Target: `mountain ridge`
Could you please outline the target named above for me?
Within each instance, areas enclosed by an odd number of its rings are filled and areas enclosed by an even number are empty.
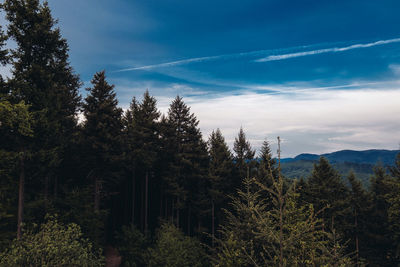
[[[289,178],[299,178],[301,177],[306,178],[310,176],[315,163],[317,163],[320,157],[325,157],[342,176],[344,178],[348,175],[350,171],[353,171],[363,184],[367,186],[370,178],[373,174],[375,165],[381,165],[384,167],[392,166],[395,164],[396,156],[400,151],[400,150],[370,149],[368,150],[359,151],[353,150],[342,150],[329,153],[320,154],[302,153],[293,158],[285,158],[281,159],[281,167],[283,175]]]
[[[387,165],[393,165],[397,154],[400,153],[400,150],[373,149],[365,150],[351,150],[347,149],[345,150],[341,150],[328,153],[318,154],[306,153],[302,153],[292,158],[285,158],[281,159],[281,162],[289,162],[301,160],[317,161],[320,157],[324,157],[328,159],[332,163],[342,163],[346,162],[366,164],[374,164],[381,163],[386,166]]]

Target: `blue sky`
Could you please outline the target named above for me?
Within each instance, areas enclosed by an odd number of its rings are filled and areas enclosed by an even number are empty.
[[[71,64],[87,86],[94,72],[105,69],[110,82],[115,84],[121,107],[126,107],[133,96],[140,96],[147,88],[159,101],[159,108],[166,113],[171,99],[178,94],[190,105],[200,121],[200,126],[206,139],[212,129],[219,127],[231,145],[241,125],[256,149],[266,137],[273,145],[278,134],[283,140],[283,156],[292,156],[302,152],[321,153],[344,149],[364,149],[375,148],[398,149],[400,140],[400,127],[398,120],[400,113],[400,1],[379,1],[342,1],[286,1],[282,0],[270,1],[218,1],[148,0],[144,1],[66,0],[50,0],[49,4],[70,47]]]

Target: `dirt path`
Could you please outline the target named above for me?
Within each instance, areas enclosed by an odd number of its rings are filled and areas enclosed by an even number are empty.
[[[106,263],[105,267],[116,267],[120,266],[121,262],[121,257],[118,252],[115,248],[108,246],[105,251]]]

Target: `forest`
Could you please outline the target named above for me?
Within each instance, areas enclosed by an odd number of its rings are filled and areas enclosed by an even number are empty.
[[[105,266],[105,248],[114,247],[121,256],[122,266],[398,266],[400,261],[400,153],[392,167],[376,166],[366,188],[352,171],[344,177],[322,156],[306,178],[290,179],[282,176],[280,162],[280,138],[278,152],[274,154],[267,139],[257,155],[243,129],[239,128],[232,152],[219,129],[215,129],[210,136],[202,136],[198,120],[182,97],[176,96],[165,115],[157,109],[157,100],[146,90],[142,96],[134,96],[127,111],[119,107],[114,86],[107,81],[106,72],[101,70],[94,75],[85,97],[81,96],[82,81],[70,64],[68,42],[63,37],[47,3],[36,0],[5,0],[1,6],[8,22],[0,30],[0,64],[11,67],[12,77],[0,77],[0,266]],[[9,49],[8,41],[15,42],[15,47]]]

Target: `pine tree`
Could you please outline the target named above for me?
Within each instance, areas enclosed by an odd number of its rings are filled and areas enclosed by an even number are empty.
[[[222,238],[217,240],[218,245],[215,250],[213,260],[216,266],[346,266],[350,263],[348,257],[343,256],[341,248],[333,239],[333,235],[322,230],[322,221],[317,216],[312,205],[302,206],[298,204],[295,184],[284,191],[284,178],[278,173],[278,178],[270,177],[273,182],[270,188],[254,179],[246,178],[243,182],[243,190],[238,190],[238,195],[232,199],[232,209],[227,211],[227,221],[222,227],[221,234]],[[266,203],[266,194],[272,201],[272,206]]]
[[[3,48],[5,45],[7,40],[7,36],[5,35],[1,26],[0,24],[0,65],[3,66],[7,63],[9,58],[8,54],[8,50]],[[0,100],[6,96],[8,95],[8,91],[4,79],[0,73]],[[0,5],[0,9],[1,11],[1,7]]]
[[[257,176],[260,182],[264,183],[268,186],[272,185],[272,181],[269,179],[271,176],[277,178],[278,168],[277,170],[276,164],[276,160],[272,157],[272,153],[270,147],[269,142],[265,140],[261,148],[259,156],[258,171]]]
[[[84,126],[83,130],[85,138],[85,144],[87,159],[88,177],[93,178],[94,196],[94,211],[99,213],[102,193],[102,186],[106,186],[103,190],[111,190],[107,187],[114,185],[116,181],[113,171],[120,156],[120,145],[122,126],[121,116],[122,110],[117,107],[118,102],[114,90],[114,86],[109,84],[106,80],[105,72],[102,71],[95,74],[91,82],[93,86],[92,88],[87,88],[88,94],[83,105],[85,118]]]
[[[150,96],[148,91],[146,91],[143,96],[143,100],[135,109],[134,103],[132,103],[132,112],[134,124],[133,131],[133,137],[136,144],[132,152],[136,154],[136,165],[142,169],[144,173],[144,177],[142,185],[144,185],[144,189],[141,194],[144,194],[144,209],[142,223],[145,232],[147,233],[148,229],[149,196],[148,198],[149,190],[149,175],[153,176],[154,170],[153,172],[154,165],[157,160],[159,136],[159,129],[157,121],[160,115],[159,111],[157,110],[155,98]]]
[[[222,222],[222,216],[221,209],[226,208],[229,200],[228,195],[231,194],[234,187],[233,181],[234,175],[233,168],[234,170],[233,157],[220,130],[218,129],[212,132],[208,141],[208,149],[210,158],[209,171],[209,194],[211,198],[211,218],[212,238],[214,243],[215,230],[215,226]]]
[[[328,160],[323,157],[321,157],[318,163],[314,164],[314,168],[307,184],[306,196],[307,202],[313,204],[316,210],[323,210],[322,215],[326,229],[334,230],[333,229],[338,230],[339,234],[343,234],[344,229],[340,229],[342,225],[344,225],[350,211],[348,201],[348,191],[337,171],[329,164]]]
[[[246,136],[244,132],[242,126],[239,131],[238,136],[235,140],[233,149],[235,153],[235,157],[234,157],[238,176],[235,184],[235,188],[239,187],[243,178],[247,177],[247,173],[249,173],[249,176],[252,176],[252,168],[254,165],[253,158],[254,160],[255,151],[251,147],[250,142],[246,140]]]
[[[371,204],[369,214],[368,212],[367,228],[365,232],[368,243],[366,249],[366,258],[371,265],[388,266],[394,266],[396,261],[396,245],[393,241],[394,234],[391,228],[391,224],[389,220],[389,212],[390,204],[386,196],[390,195],[393,189],[392,178],[387,173],[383,166],[377,166],[373,169],[375,173],[370,182],[371,192]]]
[[[390,168],[391,175],[397,179],[400,180],[400,153],[398,153],[396,157],[395,164],[395,165]]]
[[[125,148],[124,153],[125,166],[127,169],[129,174],[127,175],[131,177],[131,196],[130,200],[131,204],[131,214],[130,221],[133,226],[135,224],[136,190],[136,176],[138,156],[136,152],[137,144],[136,135],[137,137],[136,128],[135,115],[138,111],[138,105],[137,101],[135,97],[133,97],[129,109],[125,113],[123,117],[123,124],[124,128],[123,131]]]
[[[30,202],[43,198],[38,196],[37,192],[44,188],[43,195],[46,209],[48,204],[49,181],[52,176],[56,185],[59,176],[64,174],[62,163],[66,160],[63,156],[68,145],[73,138],[73,134],[76,130],[77,114],[80,103],[80,98],[78,90],[81,84],[79,78],[68,63],[68,45],[65,39],[61,37],[60,30],[56,26],[56,21],[53,17],[46,1],[42,5],[39,0],[5,0],[2,6],[9,21],[7,34],[16,44],[16,48],[11,50],[12,72],[13,76],[8,85],[13,101],[18,102],[22,100],[28,104],[36,122],[34,128],[35,135],[31,142],[34,146],[35,156],[31,158],[33,169],[29,167],[27,175],[32,177],[32,173],[40,173],[41,180],[36,179],[28,187],[33,193]],[[31,214],[37,218],[44,206],[35,204],[38,210],[31,210]]]
[[[398,153],[396,157],[396,161],[394,166],[390,168],[392,179],[389,180],[388,184],[391,189],[390,193],[386,195],[386,200],[389,204],[388,213],[388,217],[390,224],[390,228],[393,233],[392,238],[395,245],[396,245],[395,250],[395,256],[398,262],[400,259],[400,153]]]
[[[355,260],[356,266],[361,266],[361,257],[365,257],[365,249],[364,251],[365,243],[369,241],[363,236],[363,231],[365,228],[366,217],[368,204],[369,200],[367,193],[363,187],[360,181],[355,176],[354,172],[350,172],[349,176],[347,178],[350,184],[349,201],[352,211],[351,218],[353,219],[348,222],[350,225],[348,228],[348,233],[346,233],[346,237],[351,241],[349,245],[350,251],[355,251]]]
[[[173,151],[171,164],[169,165],[170,173],[166,178],[170,193],[173,197],[172,203],[176,213],[176,221],[178,228],[180,224],[180,211],[184,208],[187,216],[187,232],[190,233],[191,226],[193,222],[191,219],[195,214],[199,223],[204,215],[202,212],[207,205],[207,201],[205,183],[207,175],[208,163],[208,157],[205,143],[202,139],[201,133],[198,127],[199,122],[193,113],[190,112],[190,108],[185,104],[178,95],[171,104],[168,113],[168,127],[170,131],[169,137],[170,151]]]
[[[25,193],[25,158],[30,154],[28,149],[33,133],[32,127],[33,123],[32,114],[29,110],[29,106],[22,101],[17,104],[12,104],[8,101],[0,101],[0,136],[1,143],[0,150],[3,160],[10,157],[11,165],[13,160],[18,160],[17,168],[19,173],[18,207],[17,224],[17,238],[20,239],[22,234],[22,226],[24,213]]]

